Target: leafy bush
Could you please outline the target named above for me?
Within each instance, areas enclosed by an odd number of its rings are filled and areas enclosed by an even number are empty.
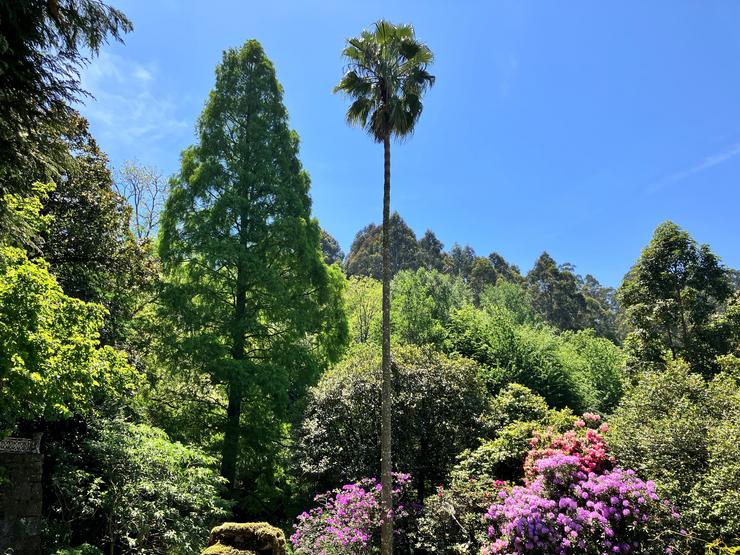
[[[58,498],[51,516],[53,520],[72,524],[75,534],[97,539],[97,547],[109,549],[111,545],[128,553],[197,553],[207,538],[209,528],[226,515],[225,506],[219,498],[222,481],[212,469],[214,461],[196,450],[170,441],[163,431],[143,424],[133,424],[120,419],[95,421],[95,429],[79,454],[68,453],[53,476],[53,486]]]
[[[411,514],[405,500],[405,489],[410,481],[410,475],[394,474],[393,514],[386,515],[381,506],[380,494],[381,486],[375,478],[367,478],[315,497],[317,506],[299,516],[290,540],[299,555],[312,555],[318,553],[329,555],[338,554],[345,555],[375,553],[379,552],[380,527],[384,518],[392,518],[394,522],[395,542],[397,550],[402,552],[406,537],[404,533],[404,521]]]
[[[458,357],[451,357],[414,347],[394,348],[394,461],[396,468],[411,471],[420,497],[446,477],[459,452],[477,443],[479,417],[485,411],[486,399],[485,389],[477,377],[478,367],[471,361]],[[336,367],[324,375],[319,384],[310,391],[304,417],[297,430],[299,447],[298,462],[302,471],[319,484],[314,491],[329,489],[379,472],[380,396],[380,352],[373,346],[361,346]]]
[[[724,360],[726,370],[707,382],[702,376],[690,372],[685,363],[672,362],[666,370],[644,374],[637,385],[629,391],[611,421],[609,441],[619,462],[636,468],[640,473],[654,477],[659,491],[673,498],[683,516],[693,551],[701,551],[705,545],[718,540],[720,544],[736,545],[740,536],[740,413],[740,386],[730,360]]]
[[[559,335],[549,326],[517,323],[517,317],[503,306],[489,305],[484,312],[468,305],[452,313],[444,346],[445,351],[461,354],[478,362],[483,366],[481,375],[491,393],[495,394],[508,383],[522,384],[543,397],[550,406],[561,408],[567,406],[578,412],[592,410],[609,411],[620,398],[622,391],[622,371],[624,360],[621,350],[607,339],[597,337],[593,331],[567,332]]]
[[[492,401],[488,412],[483,419],[485,432],[490,439],[482,443],[478,448],[464,451],[458,458],[458,463],[451,473],[448,487],[439,486],[435,495],[431,495],[424,500],[424,509],[417,526],[416,545],[431,552],[440,553],[466,553],[479,552],[486,540],[486,529],[481,523],[484,516],[498,492],[506,483],[501,480],[518,480],[522,478],[524,461],[531,448],[531,439],[537,433],[547,428],[562,431],[572,428],[575,419],[568,410],[560,411],[549,409],[543,399],[526,388],[517,384],[509,384]]]

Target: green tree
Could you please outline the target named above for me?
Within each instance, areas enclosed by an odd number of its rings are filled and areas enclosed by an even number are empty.
[[[477,375],[477,364],[460,357],[450,357],[413,346],[399,346],[394,352],[394,416],[395,460],[399,468],[411,473],[415,480],[419,497],[423,499],[430,489],[444,480],[458,453],[476,445],[479,432],[477,420],[485,410],[487,397],[483,385]],[[357,348],[339,364],[323,375],[321,381],[311,390],[303,420],[299,429],[299,464],[302,471],[317,482],[319,490],[335,487],[362,477],[376,475],[379,467],[381,373],[380,356],[376,345],[364,345]]]
[[[578,411],[585,409],[585,401],[576,377],[570,368],[564,367],[558,356],[560,341],[550,327],[534,327],[516,324],[513,315],[503,308],[499,308],[485,312],[468,305],[452,313],[444,344],[445,351],[458,354],[473,359],[481,365],[481,374],[491,393],[496,395],[501,388],[510,383],[518,383],[527,387],[545,398],[550,405],[557,407],[568,406]]]
[[[77,413],[89,413],[95,408],[96,402],[111,394],[128,395],[138,382],[138,374],[128,365],[124,354],[109,347],[100,347],[99,330],[102,326],[105,311],[103,307],[66,296],[43,261],[30,261],[22,249],[0,246],[0,434],[9,432],[18,421],[65,418]]]
[[[344,254],[337,240],[330,234],[323,229],[321,231],[321,247],[325,263],[329,265],[336,263],[342,264],[344,260]]]
[[[38,179],[45,181],[56,175],[59,167],[68,155],[64,145],[55,140],[67,125],[73,113],[71,105],[86,94],[80,83],[79,70],[109,39],[122,40],[122,36],[133,28],[123,13],[97,0],[24,0],[0,3],[0,152],[0,235],[10,234],[21,240],[27,240],[28,229],[24,229],[2,201],[7,193],[25,196],[31,194],[31,184]]]
[[[435,270],[420,269],[415,272],[403,271],[395,276],[392,282],[392,306],[391,310],[393,335],[400,342],[420,345],[431,344],[440,346],[446,334],[445,330],[452,312],[470,301],[470,290],[461,279],[441,273]]]
[[[584,328],[583,315],[586,309],[586,300],[579,290],[577,278],[567,267],[559,267],[548,253],[544,252],[527,275],[526,282],[532,296],[534,309],[543,319],[561,330],[575,330]]]
[[[377,280],[364,276],[351,276],[349,279],[345,299],[352,341],[358,343],[366,343],[380,326],[382,307],[382,284]]]
[[[717,370],[716,356],[726,353],[727,347],[722,336],[716,333],[712,325],[713,317],[731,295],[731,288],[726,269],[707,245],[698,245],[687,232],[671,222],[666,222],[657,227],[652,239],[635,264],[626,275],[619,291],[619,302],[624,308],[630,332],[625,343],[631,355],[631,364],[636,367],[664,366],[667,352],[673,358],[680,357],[688,362],[694,371],[712,374]]]
[[[447,254],[444,251],[444,244],[439,240],[431,229],[427,229],[424,235],[418,242],[420,262],[421,266],[427,269],[433,269],[439,271],[443,271],[445,267]]]
[[[90,134],[87,121],[78,114],[70,114],[69,123],[59,138],[70,155],[59,169],[57,183],[44,201],[43,213],[50,220],[41,233],[37,254],[45,259],[66,294],[84,301],[102,304],[108,310],[101,336],[105,343],[130,350],[135,316],[154,298],[158,267],[148,241],[136,239],[129,227],[132,208],[124,198],[115,191],[107,157]]]
[[[348,275],[360,275],[373,277],[378,280],[382,280],[382,248],[383,226],[370,224],[357,233],[345,262],[345,268]],[[396,211],[390,217],[389,225],[390,233],[389,241],[390,247],[389,259],[391,278],[401,270],[415,270],[420,266],[419,247],[414,233]]]
[[[499,308],[503,308],[509,312],[517,324],[535,324],[538,320],[533,310],[531,295],[528,289],[518,283],[502,279],[497,281],[495,286],[491,286],[485,287],[480,297],[479,303],[482,310],[489,312],[495,312]]]
[[[309,178],[298,160],[298,135],[288,127],[288,117],[273,66],[257,41],[249,40],[242,48],[226,50],[216,72],[216,83],[198,123],[198,143],[183,152],[180,174],[173,179],[162,217],[160,232],[160,253],[169,282],[164,296],[165,314],[176,321],[181,331],[175,338],[183,351],[225,388],[228,400],[220,469],[233,492],[236,482],[241,440],[256,449],[282,428],[290,408],[327,362],[337,358],[346,340],[347,328],[340,296],[345,282],[338,268],[325,266],[320,249],[320,227],[310,216]],[[246,437],[242,434],[242,407],[247,406],[246,423],[258,405],[265,428]]]
[[[416,39],[414,29],[409,25],[395,25],[382,20],[375,23],[372,31],[362,31],[360,36],[348,40],[343,54],[348,63],[347,71],[335,89],[351,98],[352,102],[346,114],[348,122],[365,128],[374,140],[384,145],[383,239],[382,244],[382,281],[383,285],[382,314],[383,318],[382,343],[383,392],[382,397],[382,506],[388,513],[392,509],[391,412],[392,408],[390,334],[390,289],[391,275],[390,252],[390,231],[391,137],[406,137],[412,133],[422,112],[422,95],[434,82],[434,77],[426,70],[434,59],[430,49]],[[385,519],[382,530],[382,554],[389,555],[393,552],[392,520]]]
[[[473,299],[476,305],[480,305],[480,299],[483,292],[487,287],[495,285],[497,278],[497,273],[491,261],[488,258],[478,257],[475,262],[470,272],[469,283],[473,295]]]
[[[447,260],[447,271],[453,275],[460,277],[467,282],[469,282],[472,271],[477,259],[474,249],[468,245],[463,247],[456,243],[450,250]]]
[[[493,251],[488,257],[496,271],[497,275],[506,281],[514,283],[519,283],[523,281],[523,278],[517,265],[510,264],[499,254]]]
[[[670,361],[664,370],[642,372],[637,383],[625,396],[610,422],[609,443],[621,464],[647,476],[653,476],[659,490],[669,496],[682,516],[683,523],[687,530],[691,553],[703,552],[707,543],[717,539],[728,545],[737,545],[740,537],[740,463],[740,360],[730,355],[722,359],[719,372],[709,381],[690,369],[684,361]]]

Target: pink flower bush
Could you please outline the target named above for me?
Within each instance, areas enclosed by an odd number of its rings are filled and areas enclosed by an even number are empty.
[[[600,416],[590,413],[585,413],[581,419],[576,421],[574,425],[574,430],[561,434],[555,434],[550,431],[535,434],[531,442],[532,449],[525,460],[525,479],[529,482],[533,481],[539,473],[536,466],[539,459],[548,458],[559,454],[577,457],[580,470],[587,473],[592,472],[600,473],[612,469],[616,459],[608,452],[608,447],[603,434],[608,429],[606,425],[601,423]]]
[[[318,506],[298,516],[298,523],[294,525],[294,532],[290,539],[297,554],[325,555],[340,554],[363,554],[375,552],[381,525],[385,516],[381,508],[380,496],[381,484],[374,478],[369,478],[317,496]],[[409,512],[403,501],[404,488],[410,481],[409,474],[395,474],[394,501],[394,512],[390,516],[395,522],[408,516]]]
[[[636,553],[651,554],[670,553],[678,535],[674,531],[679,529],[679,515],[672,510],[668,502],[661,502],[651,481],[643,481],[631,470],[625,470],[614,466],[614,460],[602,435],[586,425],[599,425],[598,415],[586,415],[575,424],[576,430],[562,435],[543,434],[534,438],[532,450],[527,457],[525,486],[515,486],[499,491],[497,502],[491,505],[485,517],[489,524],[488,533],[491,542],[481,550],[484,555],[503,554],[604,555]]]

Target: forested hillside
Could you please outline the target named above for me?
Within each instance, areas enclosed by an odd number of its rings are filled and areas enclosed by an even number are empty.
[[[293,553],[308,554],[381,553],[381,528],[392,534],[382,553],[738,553],[740,539],[740,273],[724,265],[721,256],[671,220],[659,225],[615,290],[580,268],[542,252],[528,269],[456,243],[447,249],[430,228],[419,237],[396,212],[387,212],[386,225],[353,221],[358,231],[347,253],[312,214],[311,183],[269,54],[254,38],[224,51],[189,147],[181,153],[179,170],[171,176],[134,161],[113,169],[77,108],[86,97],[77,72],[106,42],[120,40],[133,26],[122,12],[93,0],[1,3],[0,14],[0,438],[43,436],[43,552],[60,554],[133,553],[198,554],[206,547],[211,527],[226,521],[271,523],[284,531]],[[366,68],[392,52],[401,80],[393,97],[358,69],[350,69],[336,89],[352,99],[347,117],[384,145],[412,131],[425,93],[434,82],[431,53],[410,28],[381,21],[346,45],[349,68]],[[384,323],[384,277],[388,304]]]

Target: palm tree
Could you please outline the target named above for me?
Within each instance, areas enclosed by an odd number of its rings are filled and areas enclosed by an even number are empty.
[[[384,145],[384,182],[382,250],[382,363],[381,462],[382,506],[384,514],[390,514],[392,507],[391,413],[392,407],[390,335],[390,269],[389,265],[390,205],[390,137],[402,138],[411,135],[422,111],[422,95],[435,81],[426,69],[433,62],[433,55],[427,46],[416,39],[413,27],[409,25],[396,25],[380,20],[374,24],[374,29],[363,31],[360,36],[348,40],[343,55],[348,62],[347,71],[333,92],[342,92],[353,100],[345,115],[349,123],[364,128],[374,140]],[[381,554],[391,555],[393,551],[393,526],[390,518],[384,518],[381,535]]]

